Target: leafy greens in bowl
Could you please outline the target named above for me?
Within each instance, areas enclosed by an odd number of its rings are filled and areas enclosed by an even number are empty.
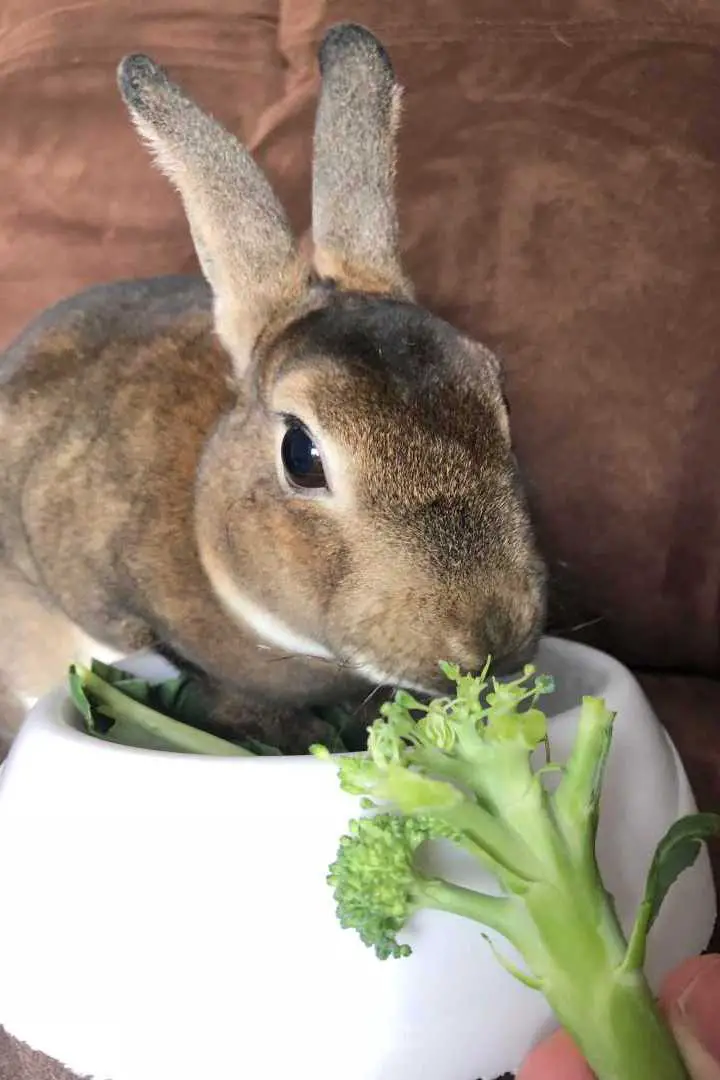
[[[283,750],[262,740],[246,735],[235,738],[220,735],[207,729],[207,718],[210,712],[210,696],[200,679],[189,673],[179,673],[161,681],[140,678],[116,666],[92,660],[90,668],[75,664],[69,670],[70,694],[88,734],[112,743],[143,749],[218,756],[280,756]],[[352,709],[335,706],[314,709],[314,730],[321,729],[326,746],[335,754],[359,749],[357,720]]]

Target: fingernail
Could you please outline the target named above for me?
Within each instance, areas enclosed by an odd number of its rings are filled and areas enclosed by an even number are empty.
[[[672,1025],[681,1041],[690,1052],[694,1043],[696,1056],[700,1046],[705,1052],[705,1058],[709,1057],[716,1065],[717,1075],[720,1079],[720,956],[707,961],[681,994],[672,1010],[671,1019]],[[707,1072],[708,1064],[707,1059],[703,1066],[705,1070],[701,1075]]]

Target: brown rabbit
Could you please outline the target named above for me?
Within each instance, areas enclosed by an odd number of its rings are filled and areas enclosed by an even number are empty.
[[[489,351],[416,305],[400,264],[393,187],[400,93],[384,48],[362,26],[339,25],[329,31],[319,51],[322,82],[314,145],[312,266],[300,256],[282,210],[250,154],[223,127],[202,112],[147,56],[127,56],[119,66],[119,86],[131,118],[183,201],[205,278],[140,279],[90,289],[42,314],[5,353],[0,366],[0,436],[4,468],[0,480],[0,681],[24,702],[63,679],[69,661],[103,645],[115,655],[152,647],[203,673],[221,691],[262,712],[364,697],[373,684],[402,684],[431,692],[442,685],[437,662],[444,657],[476,670],[491,653],[499,667],[511,668],[531,654],[544,621],[545,583],[514,461],[498,363]]]

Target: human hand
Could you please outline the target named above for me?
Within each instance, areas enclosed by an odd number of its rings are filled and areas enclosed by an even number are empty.
[[[720,955],[708,955],[685,962],[666,979],[660,994],[661,1007],[670,1024],[687,1065],[692,1080],[720,1080]],[[593,1076],[568,1035],[563,1032],[558,1032],[530,1053],[515,1080],[593,1080]]]

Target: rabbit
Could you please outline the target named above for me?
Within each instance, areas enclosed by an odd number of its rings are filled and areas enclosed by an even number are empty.
[[[499,362],[493,353],[418,305],[401,264],[394,187],[401,92],[385,49],[368,29],[341,23],[330,28],[319,47],[321,86],[315,124],[312,193],[312,256],[303,257],[265,175],[236,138],[189,99],[158,64],[144,55],[127,55],[118,67],[118,87],[136,130],[183,201],[202,275],[123,281],[91,288],[39,315],[0,359],[0,443],[4,466],[0,484],[0,685],[24,705],[64,678],[70,661],[92,655],[111,660],[144,648],[157,650],[217,688],[217,723],[238,729],[264,715],[294,716],[306,706],[362,701],[373,687],[402,685],[428,695],[448,687],[438,664],[443,658],[476,672],[490,655],[496,672],[511,671],[533,656],[546,612],[546,578],[513,448]]]

